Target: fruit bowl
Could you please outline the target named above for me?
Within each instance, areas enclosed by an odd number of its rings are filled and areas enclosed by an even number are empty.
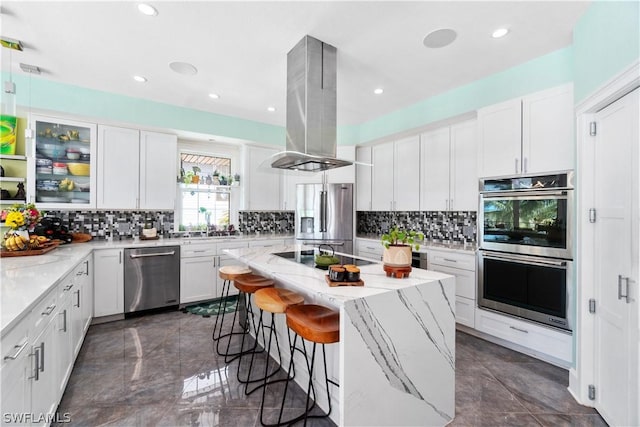
[[[90,164],[86,163],[67,163],[67,167],[69,171],[72,175],[81,176],[89,176],[90,174]]]

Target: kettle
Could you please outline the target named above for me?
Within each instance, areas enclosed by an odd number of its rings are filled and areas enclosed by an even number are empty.
[[[51,239],[55,239],[60,240],[65,243],[71,243],[72,239],[72,236],[69,232],[67,227],[63,225],[61,220],[56,217],[43,217],[40,221],[34,228],[34,234],[43,236],[47,237]]]

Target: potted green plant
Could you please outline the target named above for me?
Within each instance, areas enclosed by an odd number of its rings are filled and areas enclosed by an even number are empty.
[[[193,166],[192,169],[193,170],[192,183],[197,184],[199,183],[200,177],[199,175],[198,175],[201,171],[200,167],[196,166]]]
[[[394,226],[389,232],[382,235],[381,242],[385,248],[383,252],[383,263],[388,266],[397,267],[404,267],[411,266],[412,254],[412,249],[419,250],[420,246],[420,242],[424,240],[424,233],[411,230],[407,231]]]

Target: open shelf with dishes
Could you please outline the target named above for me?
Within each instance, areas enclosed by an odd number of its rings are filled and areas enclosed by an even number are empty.
[[[30,182],[30,195],[34,195],[36,204],[40,206],[53,207],[62,207],[72,204],[80,204],[91,207],[95,205],[95,163],[96,125],[92,124],[38,116],[32,116],[32,126],[35,131],[35,138],[33,158],[33,166],[28,169],[33,172],[33,183]]]
[[[0,205],[9,205],[17,203],[26,203],[26,192],[25,186],[26,182],[26,165],[27,157],[23,155],[18,155],[2,154],[0,157],[0,165],[2,168],[2,173],[0,177]],[[25,197],[19,197],[23,194]]]

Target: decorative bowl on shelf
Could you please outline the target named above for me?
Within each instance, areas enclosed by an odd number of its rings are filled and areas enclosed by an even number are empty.
[[[37,151],[38,151],[45,156],[49,158],[55,158],[64,157],[65,153],[65,149],[61,146],[56,144],[50,144],[47,143],[43,144],[39,144],[37,147]]]
[[[90,174],[90,164],[86,163],[73,163],[71,162],[66,164],[69,171],[72,175],[81,176],[89,176]]]

